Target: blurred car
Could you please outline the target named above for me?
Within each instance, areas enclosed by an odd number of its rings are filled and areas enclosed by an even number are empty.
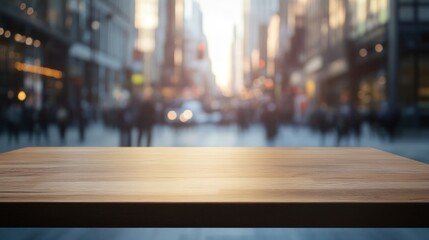
[[[209,123],[215,123],[220,122],[222,118],[221,114],[217,112],[209,113],[205,112],[203,105],[200,101],[196,100],[186,101],[181,103],[177,103],[177,102],[166,108],[165,115],[165,121],[170,124],[177,125],[187,125]]]

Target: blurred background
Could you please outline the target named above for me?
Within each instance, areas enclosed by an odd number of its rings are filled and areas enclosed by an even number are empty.
[[[429,0],[231,0],[0,0],[0,152],[27,146],[322,146],[372,146],[421,161],[429,162],[429,78]]]
[[[56,0],[0,0],[0,153],[26,146],[321,146],[370,146],[429,163],[429,38],[429,0]],[[423,237],[425,231],[400,230],[388,238],[413,233]],[[292,231],[291,235],[308,234],[313,238],[322,234],[317,232],[296,233]],[[361,231],[368,236],[380,236],[377,232]],[[256,231],[265,234],[276,231]]]

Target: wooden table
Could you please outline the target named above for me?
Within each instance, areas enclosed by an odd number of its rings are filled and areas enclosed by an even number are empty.
[[[28,148],[0,154],[0,226],[5,227],[411,227],[429,227],[429,165],[370,148],[113,148],[53,148]]]

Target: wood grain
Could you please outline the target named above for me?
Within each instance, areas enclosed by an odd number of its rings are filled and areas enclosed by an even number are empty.
[[[299,225],[325,226],[323,221],[333,216],[320,216],[315,220],[296,220],[297,216],[305,216],[306,211],[313,210],[307,214],[313,218],[313,213],[342,216],[340,211],[348,211],[352,214],[327,221],[336,226],[349,225],[368,226],[358,216],[365,217],[370,226],[383,226],[393,220],[379,218],[375,224],[368,219],[382,213],[389,217],[389,211],[395,211],[394,216],[412,214],[406,222],[413,226],[428,225],[427,220],[422,220],[418,217],[428,217],[429,193],[429,165],[370,148],[113,148],[27,148],[6,153],[0,155],[0,209],[17,216],[15,220],[0,220],[0,225],[13,226],[46,226],[41,223],[36,224],[37,215],[45,214],[45,223],[57,226],[191,226],[290,226]],[[152,220],[141,216],[134,217],[132,212],[151,215]],[[51,211],[62,212],[63,217],[55,216],[47,217]],[[126,213],[128,217],[119,222],[108,218],[119,218]],[[271,218],[285,212],[296,215]],[[406,220],[398,220],[386,225],[395,226]],[[80,220],[72,223],[75,213]],[[110,217],[96,218],[102,213]],[[260,219],[251,221],[252,216]]]

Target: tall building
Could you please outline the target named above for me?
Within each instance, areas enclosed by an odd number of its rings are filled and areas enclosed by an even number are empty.
[[[159,0],[136,0],[135,11],[136,9],[135,21],[135,25],[137,30],[136,49],[139,51],[143,52],[143,66],[141,66],[143,69],[143,75],[145,83],[153,83],[159,80],[159,75],[157,70],[159,67],[156,63],[154,53],[155,49],[156,37],[156,30],[158,26],[158,12]]]
[[[22,92],[26,93],[24,104],[36,108],[60,104],[66,104],[72,109],[79,108],[80,101],[86,101],[96,109],[114,104],[115,100],[113,94],[115,87],[119,87],[127,80],[127,70],[131,64],[134,39],[134,0],[117,1],[111,0],[102,1],[98,0],[36,1],[29,0],[15,1],[2,1],[0,11],[0,83],[1,103],[7,103],[16,100],[17,93]]]
[[[70,13],[65,1],[45,1],[41,2],[27,1],[10,1],[2,0],[0,11],[0,104],[2,109],[11,103],[19,101],[29,107],[39,109],[44,105],[55,105],[59,100],[65,101],[64,96],[68,82],[68,67],[67,56],[71,41],[67,36],[72,29],[70,22]]]
[[[179,88],[181,88],[185,85],[183,73],[183,51],[184,43],[183,45],[184,29],[184,0],[159,0],[159,23],[157,33],[156,48],[158,52],[156,54],[157,61],[160,65],[160,73],[159,75],[160,79],[159,86],[162,90],[163,94],[165,98],[172,98],[180,92]]]
[[[69,52],[69,74],[72,81],[72,86],[70,87],[72,99],[85,99],[95,106],[105,108],[109,108],[116,104],[115,91],[129,84],[133,55],[133,50],[136,34],[134,23],[134,0],[123,0],[119,1],[111,0],[69,0],[68,4],[71,12],[73,29],[70,33],[71,44]]]
[[[237,26],[234,26],[233,33],[233,37],[231,45],[231,78],[230,85],[231,95],[236,96],[241,94],[244,88],[243,75],[243,70],[242,66],[243,62],[242,58],[243,56],[242,52],[243,50],[243,41],[242,37],[238,34],[237,30]]]
[[[411,125],[426,124],[429,116],[429,74],[427,70],[429,66],[429,37],[428,19],[429,11],[429,3],[420,0],[398,1],[381,0],[377,1],[363,0],[326,0],[322,1],[307,1],[304,18],[305,42],[303,77],[306,85],[313,86],[313,91],[306,94],[316,102],[324,101],[333,106],[339,104],[340,96],[345,94],[349,97],[351,105],[364,111],[377,111],[382,107],[387,107],[398,110],[403,119],[403,123]]]
[[[279,8],[279,0],[243,0],[244,8],[244,32],[243,55],[243,59],[244,81],[248,88],[250,87],[254,79],[266,73],[266,45],[268,25],[272,15],[278,12]]]
[[[159,0],[159,23],[156,32],[156,40],[155,61],[159,64],[160,78],[159,87],[163,96],[164,100],[168,101],[178,97],[187,96],[197,97],[207,93],[212,90],[214,79],[211,69],[211,63],[208,55],[207,46],[207,40],[202,27],[203,16],[198,2],[193,0]]]
[[[401,109],[404,117],[410,116],[410,125],[429,125],[429,2],[424,0],[402,1],[391,1],[389,9],[389,21],[386,27],[388,40],[385,45],[381,42],[383,49],[387,49],[388,59],[387,80],[386,84],[388,89],[387,94],[391,105]],[[374,50],[380,49],[380,46],[374,45]]]
[[[184,37],[184,56],[183,60],[184,70],[184,77],[187,84],[185,87],[192,92],[192,97],[196,98],[211,95],[213,90],[211,86],[211,82],[214,82],[211,63],[209,56],[207,39],[203,30],[203,14],[199,3],[194,0],[185,0]]]

